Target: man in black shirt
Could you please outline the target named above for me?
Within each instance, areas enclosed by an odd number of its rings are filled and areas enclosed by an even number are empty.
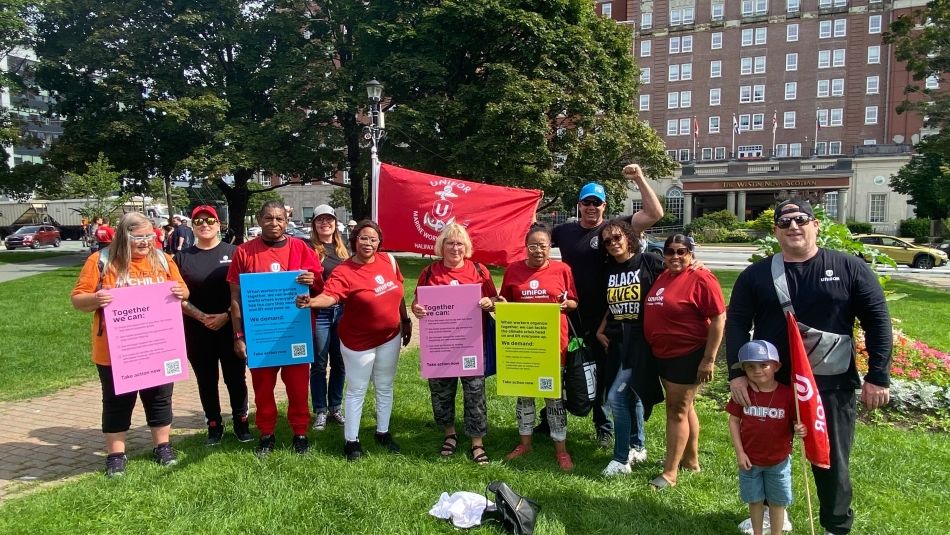
[[[850,531],[853,521],[853,512],[850,507],[852,492],[849,471],[849,458],[854,435],[856,412],[856,389],[861,388],[861,401],[870,409],[881,407],[889,402],[889,372],[892,343],[891,322],[882,289],[873,271],[858,257],[817,247],[819,224],[808,201],[794,199],[780,203],[776,208],[774,231],[782,250],[790,298],[798,321],[818,330],[851,336],[855,318],[859,320],[864,331],[869,358],[869,370],[862,385],[857,372],[852,345],[850,366],[845,372],[835,375],[816,375],[815,378],[827,419],[831,458],[830,469],[813,468],[820,507],[820,521],[827,533],[844,534]],[[776,376],[781,383],[790,384],[790,366],[786,320],[775,289],[769,261],[760,261],[745,269],[735,283],[728,310],[726,332],[727,352],[732,396],[740,405],[749,406],[748,382],[740,370],[731,369],[737,361],[739,348],[750,339],[750,329],[754,327],[752,338],[770,341],[777,347],[782,360],[782,366]]]
[[[594,336],[607,308],[606,293],[603,283],[604,258],[598,247],[598,236],[605,222],[604,215],[607,208],[605,191],[602,185],[592,182],[584,186],[580,192],[578,206],[580,217],[578,221],[561,224],[554,228],[552,236],[552,246],[560,249],[561,259],[571,267],[578,295],[578,308],[572,319],[574,326],[592,349],[599,369],[604,369],[603,360],[605,356],[601,345]],[[639,189],[642,199],[642,209],[628,218],[637,233],[645,231],[663,216],[663,208],[658,198],[648,183],[640,165],[630,164],[623,168],[623,176]],[[601,446],[608,447],[612,444],[612,425],[602,405],[595,402],[593,412],[593,420]],[[603,394],[608,385],[599,380],[598,385],[599,394]]]
[[[173,250],[173,254],[189,248],[194,244],[194,233],[182,219],[182,218],[176,215],[173,219],[174,230],[172,234],[171,243]]]

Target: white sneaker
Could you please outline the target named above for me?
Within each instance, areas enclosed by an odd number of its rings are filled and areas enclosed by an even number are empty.
[[[321,431],[325,430],[327,422],[327,413],[323,412],[316,414],[314,422],[312,428],[315,431]]]
[[[607,466],[602,473],[603,475],[608,477],[631,473],[631,468],[629,464],[621,463],[615,460],[611,460]]]
[[[628,456],[628,463],[633,464],[643,462],[647,460],[647,450],[644,448],[630,448]]]
[[[739,531],[745,534],[750,535],[753,533],[751,522],[751,518],[747,518],[738,525]],[[792,527],[787,510],[784,513],[783,532],[792,532]],[[764,512],[763,527],[763,531],[770,529],[770,520],[769,511],[767,508]]]

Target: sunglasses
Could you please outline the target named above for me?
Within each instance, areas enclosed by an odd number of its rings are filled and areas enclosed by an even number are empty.
[[[621,243],[624,238],[624,235],[613,235],[615,236],[605,237],[602,240],[605,246],[609,246],[615,243]]]
[[[664,256],[669,256],[684,257],[691,253],[687,248],[679,248],[675,249],[671,248],[664,248]]]
[[[139,243],[144,242],[148,243],[155,239],[156,237],[154,234],[146,236],[141,236],[129,235],[129,239],[134,242],[138,242]]]
[[[790,226],[793,221],[799,228],[803,226],[810,222],[815,220],[812,216],[806,215],[799,215],[792,217],[780,217],[775,223],[778,228],[783,229],[788,229]]]
[[[212,226],[218,223],[220,221],[216,218],[212,217],[198,217],[192,219],[193,224],[196,226],[207,224],[207,225]]]
[[[603,206],[604,202],[598,199],[591,199],[587,200],[583,200],[579,202],[581,205],[587,207],[591,206],[598,207]]]

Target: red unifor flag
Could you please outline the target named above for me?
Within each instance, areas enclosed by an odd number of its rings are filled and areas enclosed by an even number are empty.
[[[804,439],[805,455],[808,461],[819,468],[828,468],[830,464],[830,448],[827,423],[823,406],[803,343],[795,316],[790,312],[786,313],[792,376],[793,376],[799,420],[807,428],[807,433]]]
[[[378,182],[374,187],[373,217],[383,231],[385,249],[398,251],[433,254],[435,241],[444,226],[452,221],[465,226],[471,238],[473,246],[473,260],[487,264],[504,265],[525,258],[524,237],[533,221],[541,195],[541,191],[491,185],[428,174],[381,163]]]

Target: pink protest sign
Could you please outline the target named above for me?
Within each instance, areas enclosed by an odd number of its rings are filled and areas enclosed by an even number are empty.
[[[103,311],[116,395],[186,379],[188,375],[187,357],[184,337],[181,301],[169,291],[177,282],[115,288],[110,290],[114,300]]]
[[[463,285],[421,286],[417,288],[418,301],[428,312],[420,321],[420,342],[421,374],[423,378],[463,377],[484,375],[483,339],[482,334],[482,312],[478,305],[481,295],[481,285]]]

